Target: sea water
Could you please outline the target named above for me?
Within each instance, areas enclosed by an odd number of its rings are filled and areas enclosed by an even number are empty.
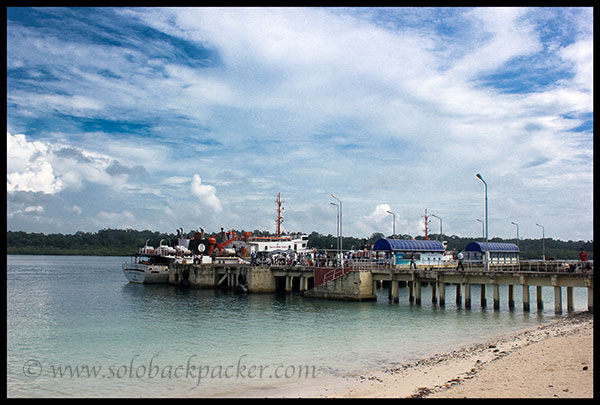
[[[167,285],[141,285],[128,283],[120,267],[127,257],[43,256],[7,255],[7,396],[12,397],[88,397],[241,396],[293,384],[311,384],[338,379],[370,370],[376,370],[459,348],[503,334],[555,320],[553,287],[543,287],[544,310],[537,310],[535,289],[531,290],[531,312],[522,312],[520,285],[514,287],[515,309],[508,309],[506,285],[500,287],[500,311],[493,311],[490,289],[487,308],[479,305],[479,285],[472,285],[472,309],[455,305],[455,288],[447,286],[445,308],[432,304],[430,286],[422,289],[422,305],[409,304],[407,288],[399,288],[399,303],[389,303],[387,289],[379,289],[377,300],[369,302],[345,302],[306,298],[298,293],[248,294],[216,290],[199,290]],[[587,289],[574,288],[575,311],[587,310]],[[566,291],[563,287],[563,302],[566,310]]]

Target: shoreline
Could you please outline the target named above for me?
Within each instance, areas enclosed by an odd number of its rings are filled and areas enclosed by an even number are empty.
[[[593,398],[593,314],[586,311],[572,313],[544,324],[498,335],[483,342],[469,345],[450,352],[441,353],[419,360],[402,364],[396,367],[366,372],[345,377],[329,378],[310,384],[283,387],[273,387],[258,393],[257,397],[270,398],[495,398],[551,398],[556,397]]]
[[[332,394],[318,395],[323,397],[376,398],[402,397],[407,398],[425,398],[542,397],[593,397],[593,315],[588,312],[577,312],[539,326],[499,336],[493,339],[450,352],[440,354],[379,372],[357,376],[353,382]]]

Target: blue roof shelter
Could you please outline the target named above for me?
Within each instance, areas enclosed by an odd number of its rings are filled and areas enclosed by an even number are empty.
[[[504,265],[502,264],[514,265],[519,263],[519,255],[520,251],[518,246],[516,244],[510,243],[488,242],[488,252],[490,264]],[[478,262],[483,260],[483,256],[486,251],[486,242],[469,242],[465,248],[465,260],[473,262]]]
[[[373,250],[383,251],[418,252],[438,252],[443,253],[445,250],[441,242],[429,240],[412,240],[390,239],[380,239],[373,245]]]
[[[502,252],[509,253],[519,253],[520,251],[517,245],[512,243],[487,242],[489,253],[493,252],[498,253]],[[471,242],[465,247],[465,251],[481,252],[485,252],[486,242]]]
[[[379,239],[373,246],[373,251],[386,252],[386,255],[392,255],[394,259],[394,264],[401,266],[409,266],[414,258],[415,266],[420,265],[429,266],[442,264],[442,257],[445,249],[442,243],[438,241],[426,240],[411,240],[389,239]]]

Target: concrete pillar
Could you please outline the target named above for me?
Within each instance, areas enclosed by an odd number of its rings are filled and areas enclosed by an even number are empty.
[[[292,290],[292,276],[286,276],[285,279],[285,291],[287,292],[291,292]]]
[[[412,281],[408,281],[407,283],[409,290],[409,302],[412,303],[414,302],[414,284],[416,284]]]
[[[514,298],[514,285],[510,284],[508,286],[508,305],[509,309],[514,309],[515,305]]]
[[[556,314],[562,313],[562,302],[561,287],[559,286],[554,286],[554,292],[555,312]]]
[[[464,286],[464,292],[465,300],[464,304],[465,308],[471,308],[471,284],[469,283],[465,283]]]
[[[494,310],[499,310],[500,306],[499,295],[499,284],[495,283],[496,284],[492,284],[493,288],[493,306]]]
[[[431,282],[430,285],[431,285],[432,293],[432,303],[435,304],[437,303],[437,283],[435,282]]]
[[[536,292],[537,304],[537,308],[538,310],[542,310],[543,308],[543,287],[541,286],[536,286]]]
[[[456,305],[459,306],[462,304],[462,283],[457,283],[456,286]]]
[[[591,313],[593,313],[593,286],[589,286],[587,289],[588,307],[588,311]]]
[[[567,311],[571,312],[574,311],[574,302],[573,291],[573,287],[567,287]]]
[[[415,286],[415,304],[417,305],[421,305],[421,282],[417,280],[415,281],[413,281],[413,282]]]
[[[300,276],[300,280],[299,291],[305,291],[307,288],[307,278],[303,276]]]
[[[522,285],[522,295],[523,307],[523,311],[528,312],[530,311],[529,292],[529,285]]]
[[[442,281],[440,281],[438,286],[439,288],[439,305],[442,307],[446,306],[445,305],[445,283]]]
[[[481,284],[481,305],[482,307],[486,307],[487,303],[486,294],[486,284]]]
[[[399,302],[399,282],[393,279],[390,283],[390,301],[397,303]]]

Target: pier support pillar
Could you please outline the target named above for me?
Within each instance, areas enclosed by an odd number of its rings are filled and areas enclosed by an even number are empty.
[[[287,292],[291,292],[292,290],[292,276],[286,276],[285,279],[285,291]]]
[[[562,300],[561,287],[559,286],[554,286],[554,297],[555,309],[555,313],[559,314],[562,313]]]
[[[567,287],[567,311],[570,312],[574,311],[574,302],[573,291],[573,287]]]
[[[435,304],[437,303],[437,283],[435,282],[431,282],[430,285],[431,285],[432,293],[432,303]]]
[[[417,305],[421,305],[421,282],[417,280],[415,281],[413,281],[413,283],[415,287],[415,304]]]
[[[493,306],[494,310],[499,310],[500,306],[499,295],[499,284],[492,284],[493,288]]]
[[[390,283],[390,291],[389,298],[391,302],[398,303],[399,301],[399,282],[393,279]]]
[[[481,298],[480,296],[481,305],[482,307],[486,307],[487,303],[486,292],[486,284],[481,284]]]
[[[465,308],[471,308],[471,284],[469,283],[465,283],[464,286],[464,294],[465,298],[464,303]]]
[[[445,283],[441,281],[440,281],[438,285],[439,293],[439,306],[444,307],[445,305]]]
[[[457,283],[456,286],[456,305],[459,306],[462,304],[462,283]]]
[[[415,285],[414,281],[407,281],[407,283],[409,291],[409,302],[412,303],[414,302],[414,293]]]
[[[509,309],[514,309],[515,305],[514,298],[514,285],[510,284],[508,286],[508,305]]]
[[[591,286],[590,285],[587,289],[588,307],[588,311],[591,313],[593,313],[593,287]]]
[[[524,284],[523,286],[522,284],[522,292],[523,310],[524,312],[528,312],[530,311],[529,292],[529,285]]]
[[[543,308],[543,293],[542,286],[537,286],[536,289],[537,308],[538,310],[542,310]]]
[[[300,280],[299,291],[302,292],[306,290],[307,290],[308,282],[308,278],[303,276],[300,276]]]

